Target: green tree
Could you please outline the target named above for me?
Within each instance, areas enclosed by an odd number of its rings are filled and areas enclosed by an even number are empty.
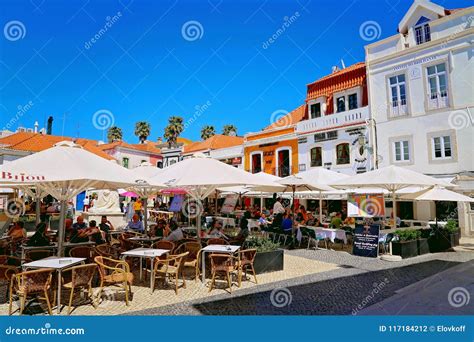
[[[222,134],[225,135],[229,136],[230,135],[236,136],[237,134],[237,127],[234,125],[230,124],[228,125],[224,125],[223,127]]]
[[[205,140],[215,135],[215,130],[214,126],[209,125],[205,125],[201,130],[201,139],[204,140]]]
[[[167,141],[170,148],[173,146],[177,146],[177,139],[184,129],[183,122],[183,118],[178,116],[173,116],[168,119],[168,125],[165,127],[165,131],[164,136]]]
[[[122,129],[116,126],[113,126],[109,128],[107,132],[107,138],[109,143],[112,143],[117,141],[121,141],[123,137],[123,134]]]
[[[151,126],[148,122],[144,121],[140,121],[135,124],[135,130],[134,134],[139,138],[141,144],[142,143],[143,144],[147,139],[150,134],[151,130]]]

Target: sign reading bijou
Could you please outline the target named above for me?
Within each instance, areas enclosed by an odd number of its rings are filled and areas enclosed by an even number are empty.
[[[19,182],[43,181],[47,180],[45,176],[37,175],[31,175],[23,173],[17,174],[13,174],[9,172],[3,171],[0,173],[1,175],[1,179],[6,181]]]
[[[374,222],[370,219],[366,219],[362,221],[356,221],[355,229],[354,233],[353,250],[353,254],[355,255],[367,257],[374,257],[374,258],[378,256],[378,246],[379,238],[380,224]]]

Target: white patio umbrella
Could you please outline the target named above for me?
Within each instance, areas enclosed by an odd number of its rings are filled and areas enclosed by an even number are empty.
[[[144,226],[146,231],[148,231],[148,197],[157,193],[162,189],[166,187],[164,184],[157,181],[157,176],[164,170],[145,162],[139,166],[131,170],[136,177],[147,180],[147,184],[137,184],[127,188],[141,196],[144,200]]]
[[[326,184],[318,184],[315,180],[304,178],[299,174],[294,174],[296,175],[292,175],[282,178],[276,182],[287,187],[284,191],[292,190],[292,199],[293,203],[292,207],[293,219],[294,221],[294,217],[295,207],[294,208],[295,193],[297,191],[304,191],[308,190],[313,191],[329,191],[334,189]],[[320,219],[321,221],[322,216],[320,211]],[[321,201],[320,203],[320,209],[321,211]]]
[[[469,197],[447,189],[438,186],[434,186],[424,190],[417,192],[401,196],[402,199],[422,201],[433,201],[436,207],[437,201],[465,202],[474,202],[474,198]],[[437,224],[437,215],[435,215],[436,226]]]
[[[263,195],[266,193],[271,193],[280,192],[284,190],[285,186],[277,183],[276,181],[282,178],[262,171],[258,173],[252,174],[257,181],[261,183],[261,185],[255,186],[243,186],[223,187],[218,189],[222,193],[235,193],[241,195],[250,193],[255,197],[259,197],[262,203]]]
[[[296,174],[298,176],[302,178],[308,182],[320,185],[325,185],[327,186],[332,183],[336,181],[342,180],[348,178],[349,176],[344,174],[329,170],[322,167],[318,167],[310,170],[301,172]],[[322,203],[323,191],[318,189],[319,197],[319,220],[322,224]],[[328,191],[335,190],[331,186]]]
[[[447,187],[455,185],[447,183],[442,180],[432,177],[404,168],[391,165],[386,167],[349,177],[330,184],[332,187],[345,189],[352,188],[373,188],[375,187],[385,189],[391,193],[393,204],[393,228],[396,228],[396,219],[397,215],[396,204],[396,192],[402,189],[413,186],[426,187],[437,185]]]
[[[83,149],[81,146],[69,141],[63,141],[51,148],[16,160],[4,165],[0,166],[0,184],[6,186],[16,184],[22,184],[36,187],[40,190],[51,195],[60,201],[61,210],[58,243],[58,254],[61,255],[64,236],[65,220],[67,201],[73,198],[82,191],[92,188],[99,189],[110,189],[125,188],[135,184],[147,184],[147,181],[137,177],[129,170],[119,165],[113,161],[109,161]]]
[[[236,168],[214,159],[198,154],[193,157],[185,159],[164,169],[159,175],[150,179],[150,181],[156,181],[161,182],[170,187],[177,187],[186,189],[191,196],[196,200],[200,202],[219,188],[231,186],[261,185],[261,181],[257,179],[250,173]],[[197,220],[198,236],[201,228],[200,218],[202,213],[198,209]]]

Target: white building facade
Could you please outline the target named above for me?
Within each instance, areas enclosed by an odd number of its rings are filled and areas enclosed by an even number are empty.
[[[401,166],[436,177],[453,179],[453,183],[458,184],[458,191],[474,196],[472,177],[474,173],[474,129],[473,125],[474,101],[474,7],[451,11],[426,0],[416,0],[399,23],[398,34],[366,46],[366,63],[368,80],[370,111],[376,126],[377,151],[379,167],[387,166],[391,164]],[[474,206],[459,203],[457,213],[463,235],[474,235]],[[418,219],[436,215],[433,204],[415,203],[414,210]]]

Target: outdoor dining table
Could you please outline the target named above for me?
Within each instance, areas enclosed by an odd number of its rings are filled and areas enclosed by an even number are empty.
[[[226,217],[215,217],[215,219],[221,222],[224,227],[228,226],[235,227],[236,225],[235,220],[234,218]]]
[[[248,229],[251,230],[254,228],[258,229],[256,230],[260,229],[260,224],[258,219],[248,219]]]
[[[334,243],[336,238],[341,240],[344,241],[344,244],[347,244],[347,240],[346,233],[345,231],[341,229],[327,228],[317,227],[305,226],[305,228],[313,230],[317,234],[325,238],[325,239],[329,239],[332,243]]]
[[[86,260],[85,258],[65,257],[55,257],[53,256],[42,259],[24,264],[22,265],[23,269],[29,268],[40,269],[47,268],[51,268],[57,271],[58,275],[57,304],[57,312],[59,315],[61,308],[61,295],[62,271],[67,268],[82,263]]]
[[[151,272],[150,287],[153,292],[155,278],[154,269],[154,258],[159,257],[166,254],[170,252],[170,250],[163,249],[143,248],[137,248],[121,253],[123,260],[127,257],[136,257],[140,258],[140,270],[139,272],[140,276],[140,280],[142,280],[142,260],[147,258],[151,258],[150,266],[151,264]]]
[[[235,245],[209,245],[201,249],[202,259],[202,281],[204,284],[205,280],[205,254],[208,253],[224,253],[233,254],[239,250],[241,246]]]

